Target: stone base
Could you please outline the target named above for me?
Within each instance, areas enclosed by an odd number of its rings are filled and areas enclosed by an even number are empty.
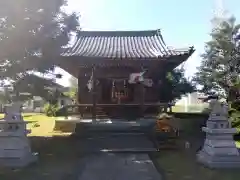
[[[5,167],[17,168],[24,167],[28,165],[37,161],[37,159],[38,159],[36,154],[29,154],[31,155],[21,158],[0,158],[0,166]]]
[[[202,149],[197,155],[197,161],[201,163],[210,168],[221,168],[225,169],[230,168],[240,168],[240,156],[234,155],[210,155],[204,151]]]

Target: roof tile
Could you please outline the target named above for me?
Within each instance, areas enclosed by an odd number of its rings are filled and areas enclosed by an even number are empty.
[[[148,31],[82,31],[80,32],[74,45],[69,49],[62,54],[64,56],[75,56],[100,58],[158,58],[177,55],[185,54],[190,52],[190,49],[180,50],[180,51],[168,49],[159,30],[152,30]]]

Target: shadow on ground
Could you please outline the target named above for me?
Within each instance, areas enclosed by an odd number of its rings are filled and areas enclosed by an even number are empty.
[[[25,168],[21,169],[14,169],[4,168],[0,169],[0,180],[14,180],[18,179],[31,180],[56,180],[67,179],[69,180],[76,179],[76,175],[75,170],[77,162],[82,155],[77,151],[80,149],[78,144],[75,139],[69,136],[61,137],[63,136],[55,136],[51,137],[29,137],[31,143],[32,151],[38,153],[38,161],[34,164],[32,164]]]
[[[184,180],[188,179],[189,180],[211,180],[215,179],[220,180],[238,180],[240,176],[240,174],[239,169],[235,169],[221,170],[209,169],[198,163],[197,164],[196,157],[196,152],[182,151],[163,151],[160,153],[152,153],[151,158],[152,159],[155,166],[163,176],[163,179],[170,180]]]
[[[162,175],[163,179],[170,180],[211,180],[215,179],[222,180],[235,180],[239,179],[240,175],[239,169],[214,169],[210,169],[197,162],[196,157],[197,152],[200,150],[203,145],[204,139],[203,137],[200,138],[189,138],[186,140],[190,142],[190,148],[185,150],[184,146],[176,150],[169,151],[162,151],[155,153],[151,153],[150,156],[155,166]]]

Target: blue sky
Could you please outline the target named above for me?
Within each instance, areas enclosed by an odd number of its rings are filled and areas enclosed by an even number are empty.
[[[186,72],[186,76],[191,77],[195,72],[201,60],[199,56],[204,51],[204,42],[210,39],[209,35],[211,28],[210,20],[214,16],[214,12],[217,8],[217,0],[69,0],[69,10],[79,12],[81,15],[80,23],[83,30],[138,30],[161,29],[164,39],[168,46],[179,48],[194,45],[196,51],[192,57],[185,63]],[[240,21],[240,0],[222,0],[224,7],[230,14],[234,14],[238,22]],[[69,76],[64,74],[64,78],[61,80],[62,84],[67,85]]]

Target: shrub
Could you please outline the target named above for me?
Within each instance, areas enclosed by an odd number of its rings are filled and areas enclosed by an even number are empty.
[[[232,101],[231,108],[229,111],[230,119],[231,117],[232,126],[238,128],[240,127],[240,100],[237,100],[233,102]]]
[[[56,112],[59,110],[59,106],[56,104],[50,104],[48,103],[44,105],[44,113],[48,116],[56,116]]]
[[[231,110],[230,116],[232,125],[234,127],[240,127],[240,111],[235,110]]]
[[[238,141],[240,140],[240,111],[238,111],[235,109],[231,109],[230,117],[232,125],[234,128],[237,128],[238,132],[235,134],[234,139]]]

